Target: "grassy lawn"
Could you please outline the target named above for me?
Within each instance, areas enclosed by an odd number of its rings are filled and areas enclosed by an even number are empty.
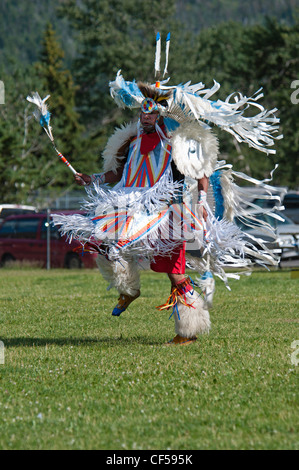
[[[1,269],[0,274],[0,340],[4,343],[5,363],[0,366],[0,449],[146,449],[153,450],[176,449],[298,449],[298,367],[291,362],[292,342],[299,339],[298,291],[299,271],[255,272],[251,277],[231,282],[231,292],[218,280],[211,313],[212,327],[210,334],[202,336],[196,343],[185,347],[163,345],[174,336],[174,319],[167,320],[171,312],[158,312],[154,306],[164,303],[169,293],[169,283],[165,275],[149,272],[142,272],[142,296],[119,318],[111,317],[111,311],[118,297],[115,291],[106,292],[106,285],[97,271],[85,270],[81,271],[25,269]]]

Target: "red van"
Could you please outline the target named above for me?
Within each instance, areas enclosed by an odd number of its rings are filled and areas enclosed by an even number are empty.
[[[70,243],[67,241],[65,236],[61,236],[56,227],[51,224],[49,225],[46,213],[32,213],[32,214],[9,216],[2,223],[0,227],[0,263],[2,266],[9,262],[16,260],[23,261],[39,262],[43,267],[47,267],[47,230],[50,225],[50,266],[54,268],[79,268],[83,267],[88,268],[95,268],[97,253],[82,253],[80,249],[76,252],[73,250],[81,247],[80,243],[74,240]]]

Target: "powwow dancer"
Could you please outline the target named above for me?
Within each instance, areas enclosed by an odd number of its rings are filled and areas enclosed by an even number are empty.
[[[237,140],[268,154],[276,152],[271,147],[278,129],[278,119],[274,114],[276,110],[267,111],[256,101],[263,95],[258,92],[249,99],[239,93],[229,96],[225,102],[208,99],[221,87],[216,81],[211,89],[206,89],[203,83],[168,86],[168,80],[160,81],[160,36],[157,35],[155,73],[157,80],[155,84],[125,81],[120,71],[110,86],[111,96],[119,106],[140,109],[139,119],[117,129],[109,139],[103,154],[104,165],[103,172],[90,175],[74,172],[76,183],[85,186],[88,198],[82,207],[89,212],[87,217],[80,215],[54,215],[53,220],[63,234],[80,241],[85,248],[99,251],[98,266],[103,276],[120,294],[119,300],[111,315],[118,316],[140,295],[139,268],[149,261],[152,271],[167,273],[171,283],[171,293],[166,303],[158,307],[161,311],[172,308],[176,335],[168,344],[189,344],[197,339],[198,334],[208,332],[210,328],[209,308],[211,307],[214,290],[213,274],[222,279],[228,287],[228,278],[239,278],[239,273],[226,273],[225,268],[247,268],[244,273],[249,274],[252,264],[275,265],[278,261],[259,239],[250,241],[233,221],[236,216],[245,224],[257,226],[274,236],[270,226],[260,221],[249,211],[244,209],[245,193],[234,181],[237,177],[266,190],[260,197],[280,201],[275,188],[267,184],[270,180],[259,181],[236,171],[224,161],[218,161],[218,142],[206,120],[232,134]],[[200,292],[194,288],[194,284],[185,273],[186,266],[202,275],[194,281]],[[260,112],[251,118],[244,115],[246,109],[253,106]],[[170,34],[166,42],[166,61],[164,76],[167,72]],[[192,256],[190,248],[200,249],[201,257]],[[269,215],[279,218],[275,210],[270,210]]]

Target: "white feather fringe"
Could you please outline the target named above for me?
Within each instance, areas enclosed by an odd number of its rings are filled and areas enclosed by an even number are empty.
[[[181,118],[178,122],[182,122],[182,113],[187,121],[195,120],[200,122],[205,121],[211,122],[235,137],[238,142],[245,142],[251,147],[268,154],[275,153],[275,149],[268,149],[274,144],[274,140],[282,139],[282,135],[275,136],[279,131],[279,119],[275,116],[276,108],[269,111],[265,110],[263,106],[256,102],[264,95],[259,90],[250,97],[243,96],[241,93],[233,93],[227,97],[225,101],[210,101],[209,99],[221,86],[214,80],[214,86],[210,89],[205,89],[203,82],[193,85],[189,82],[185,84],[172,87],[168,86],[162,86],[161,88],[173,90],[173,94],[168,103],[169,106],[166,112],[169,117],[176,114],[179,106],[181,109]],[[249,108],[255,108],[260,111],[257,115],[246,117],[244,112]]]
[[[189,226],[193,225],[193,229],[189,231],[184,228],[188,223],[188,216],[183,222],[178,211],[178,218],[174,212],[172,218],[170,214],[175,206],[169,206],[169,213],[140,238],[134,238],[134,233],[139,233],[139,228],[145,225],[156,217],[159,211],[163,211],[169,202],[176,197],[179,186],[172,182],[164,175],[158,183],[153,187],[143,190],[139,188],[127,188],[117,191],[101,187],[95,184],[93,191],[87,188],[89,199],[85,204],[85,208],[92,214],[101,215],[115,207],[119,209],[126,208],[127,212],[132,218],[127,233],[132,235],[130,243],[122,245],[115,236],[106,233],[106,223],[105,218],[99,222],[93,223],[91,218],[79,214],[71,215],[53,215],[54,224],[61,226],[60,231],[68,236],[70,241],[74,238],[80,241],[83,245],[88,242],[100,248],[103,242],[109,247],[109,259],[114,260],[129,256],[137,256],[147,260],[157,255],[170,256],[183,240],[192,241],[202,252],[202,258],[197,259],[187,254],[187,265],[201,274],[208,270],[223,280],[228,288],[228,278],[239,278],[239,273],[235,274],[224,272],[227,268],[247,270],[257,263],[263,266],[276,266],[279,260],[266,246],[263,239],[251,237],[239,229],[236,224],[226,218],[220,220],[216,219],[211,208],[207,205],[208,217],[206,225],[206,237],[203,241],[203,230],[202,226],[194,224],[195,219],[190,215]],[[247,210],[241,207],[241,202],[235,194],[242,190],[233,183],[230,168],[222,180],[226,194],[226,203],[229,207],[229,196],[236,207],[226,209],[229,219],[235,214],[249,220],[255,219]],[[271,230],[265,224],[261,223],[261,230]],[[207,265],[207,256],[210,260],[210,266]]]

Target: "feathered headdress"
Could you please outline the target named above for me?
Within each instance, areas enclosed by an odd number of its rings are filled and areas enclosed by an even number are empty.
[[[115,80],[109,83],[111,95],[119,107],[132,109],[135,108],[141,108],[144,101],[146,99],[152,100],[153,107],[161,112],[163,107],[167,106],[167,102],[172,94],[172,90],[165,90],[158,87],[154,84],[132,81],[133,82],[125,81],[121,74],[121,70],[119,70]]]
[[[156,106],[156,108],[158,111],[160,106],[166,107],[167,106],[167,102],[170,98],[172,94],[172,90],[163,90],[155,85],[152,85],[148,83],[138,82],[137,85],[138,87],[145,99],[151,100]],[[142,104],[144,108],[144,102]]]
[[[161,42],[161,38],[159,33],[157,33],[156,40],[155,69],[155,76],[156,80],[155,84],[140,82],[136,83],[135,79],[131,82],[124,80],[119,69],[115,80],[109,83],[111,95],[119,107],[137,108],[141,107],[143,112],[148,113],[155,111],[162,112],[163,107],[167,107],[167,102],[172,94],[172,90],[166,90],[161,88],[161,83],[164,84],[169,80],[160,81]],[[166,43],[166,61],[163,76],[167,73],[168,58],[170,39],[170,33],[168,33]]]
[[[151,85],[125,81],[119,70],[115,81],[109,83],[111,95],[120,107],[141,108],[145,97],[153,100],[145,110],[145,112],[152,112],[155,108],[166,118],[165,123],[170,132],[183,123],[196,122],[202,126],[209,127],[207,123],[216,125],[234,136],[238,142],[245,142],[251,147],[268,154],[273,154],[277,151],[268,147],[274,146],[274,140],[282,139],[283,135],[278,135],[280,119],[275,116],[277,109],[267,110],[257,101],[264,96],[260,89],[250,97],[244,96],[240,93],[232,93],[224,101],[220,100],[214,101],[210,99],[220,88],[220,84],[215,81],[212,88],[206,88],[202,82],[193,85],[189,82],[173,86],[167,86],[168,79],[160,82],[161,39],[158,32],[156,40],[155,71],[156,83]],[[168,34],[166,44],[166,61],[163,78],[167,72],[170,37]],[[254,115],[244,115],[254,107],[259,111]]]

